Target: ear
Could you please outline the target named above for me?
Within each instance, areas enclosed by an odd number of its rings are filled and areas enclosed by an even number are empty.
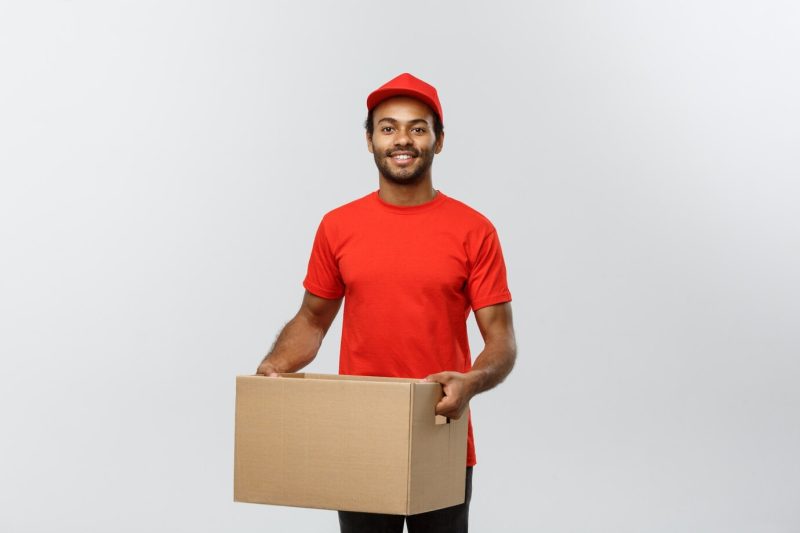
[[[365,133],[367,144],[368,150],[370,153],[374,153],[373,148],[372,137],[369,132]]]
[[[444,131],[442,131],[440,136],[436,139],[434,146],[434,152],[435,154],[439,154],[442,150],[444,141]]]

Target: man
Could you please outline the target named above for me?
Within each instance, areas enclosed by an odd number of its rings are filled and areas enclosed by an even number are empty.
[[[444,138],[442,108],[435,88],[407,73],[398,76],[370,94],[367,101],[366,141],[379,170],[379,190],[325,214],[317,231],[304,284],[306,290],[300,310],[279,335],[273,347],[256,372],[273,378],[282,372],[295,372],[312,361],[344,298],[345,304],[339,367],[340,374],[422,378],[442,384],[444,396],[435,409],[437,414],[458,419],[473,396],[499,384],[513,368],[516,352],[505,266],[497,234],[491,223],[478,212],[432,188],[433,157],[442,151]],[[454,507],[407,517],[409,532],[432,531],[467,531],[472,466],[476,463],[471,423],[468,434],[466,503]],[[403,531],[403,516],[338,512],[342,532]],[[472,309],[486,346],[472,365],[465,323]]]

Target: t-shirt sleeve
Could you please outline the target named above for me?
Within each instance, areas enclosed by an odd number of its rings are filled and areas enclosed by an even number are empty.
[[[302,285],[311,293],[322,298],[335,299],[343,297],[344,293],[344,285],[326,230],[326,221],[324,217],[317,230],[313,244],[306,276]]]
[[[511,296],[507,283],[506,268],[499,240],[496,232],[493,228],[479,245],[476,256],[474,257],[467,282],[467,292],[472,310],[477,310],[483,307],[511,301]]]

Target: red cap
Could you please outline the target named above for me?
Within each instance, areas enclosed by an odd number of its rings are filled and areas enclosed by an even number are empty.
[[[443,123],[443,117],[442,110],[435,87],[419,79],[408,73],[404,73],[394,78],[371,93],[367,99],[367,107],[369,112],[380,103],[385,100],[391,97],[404,95],[420,100],[432,108],[438,115],[441,122]]]

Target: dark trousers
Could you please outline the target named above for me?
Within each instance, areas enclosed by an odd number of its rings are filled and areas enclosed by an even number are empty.
[[[434,511],[408,516],[342,511],[338,512],[341,533],[402,533],[404,521],[407,521],[408,533],[468,533],[468,518],[472,487],[472,467],[466,467],[466,483],[465,500],[463,504]]]

